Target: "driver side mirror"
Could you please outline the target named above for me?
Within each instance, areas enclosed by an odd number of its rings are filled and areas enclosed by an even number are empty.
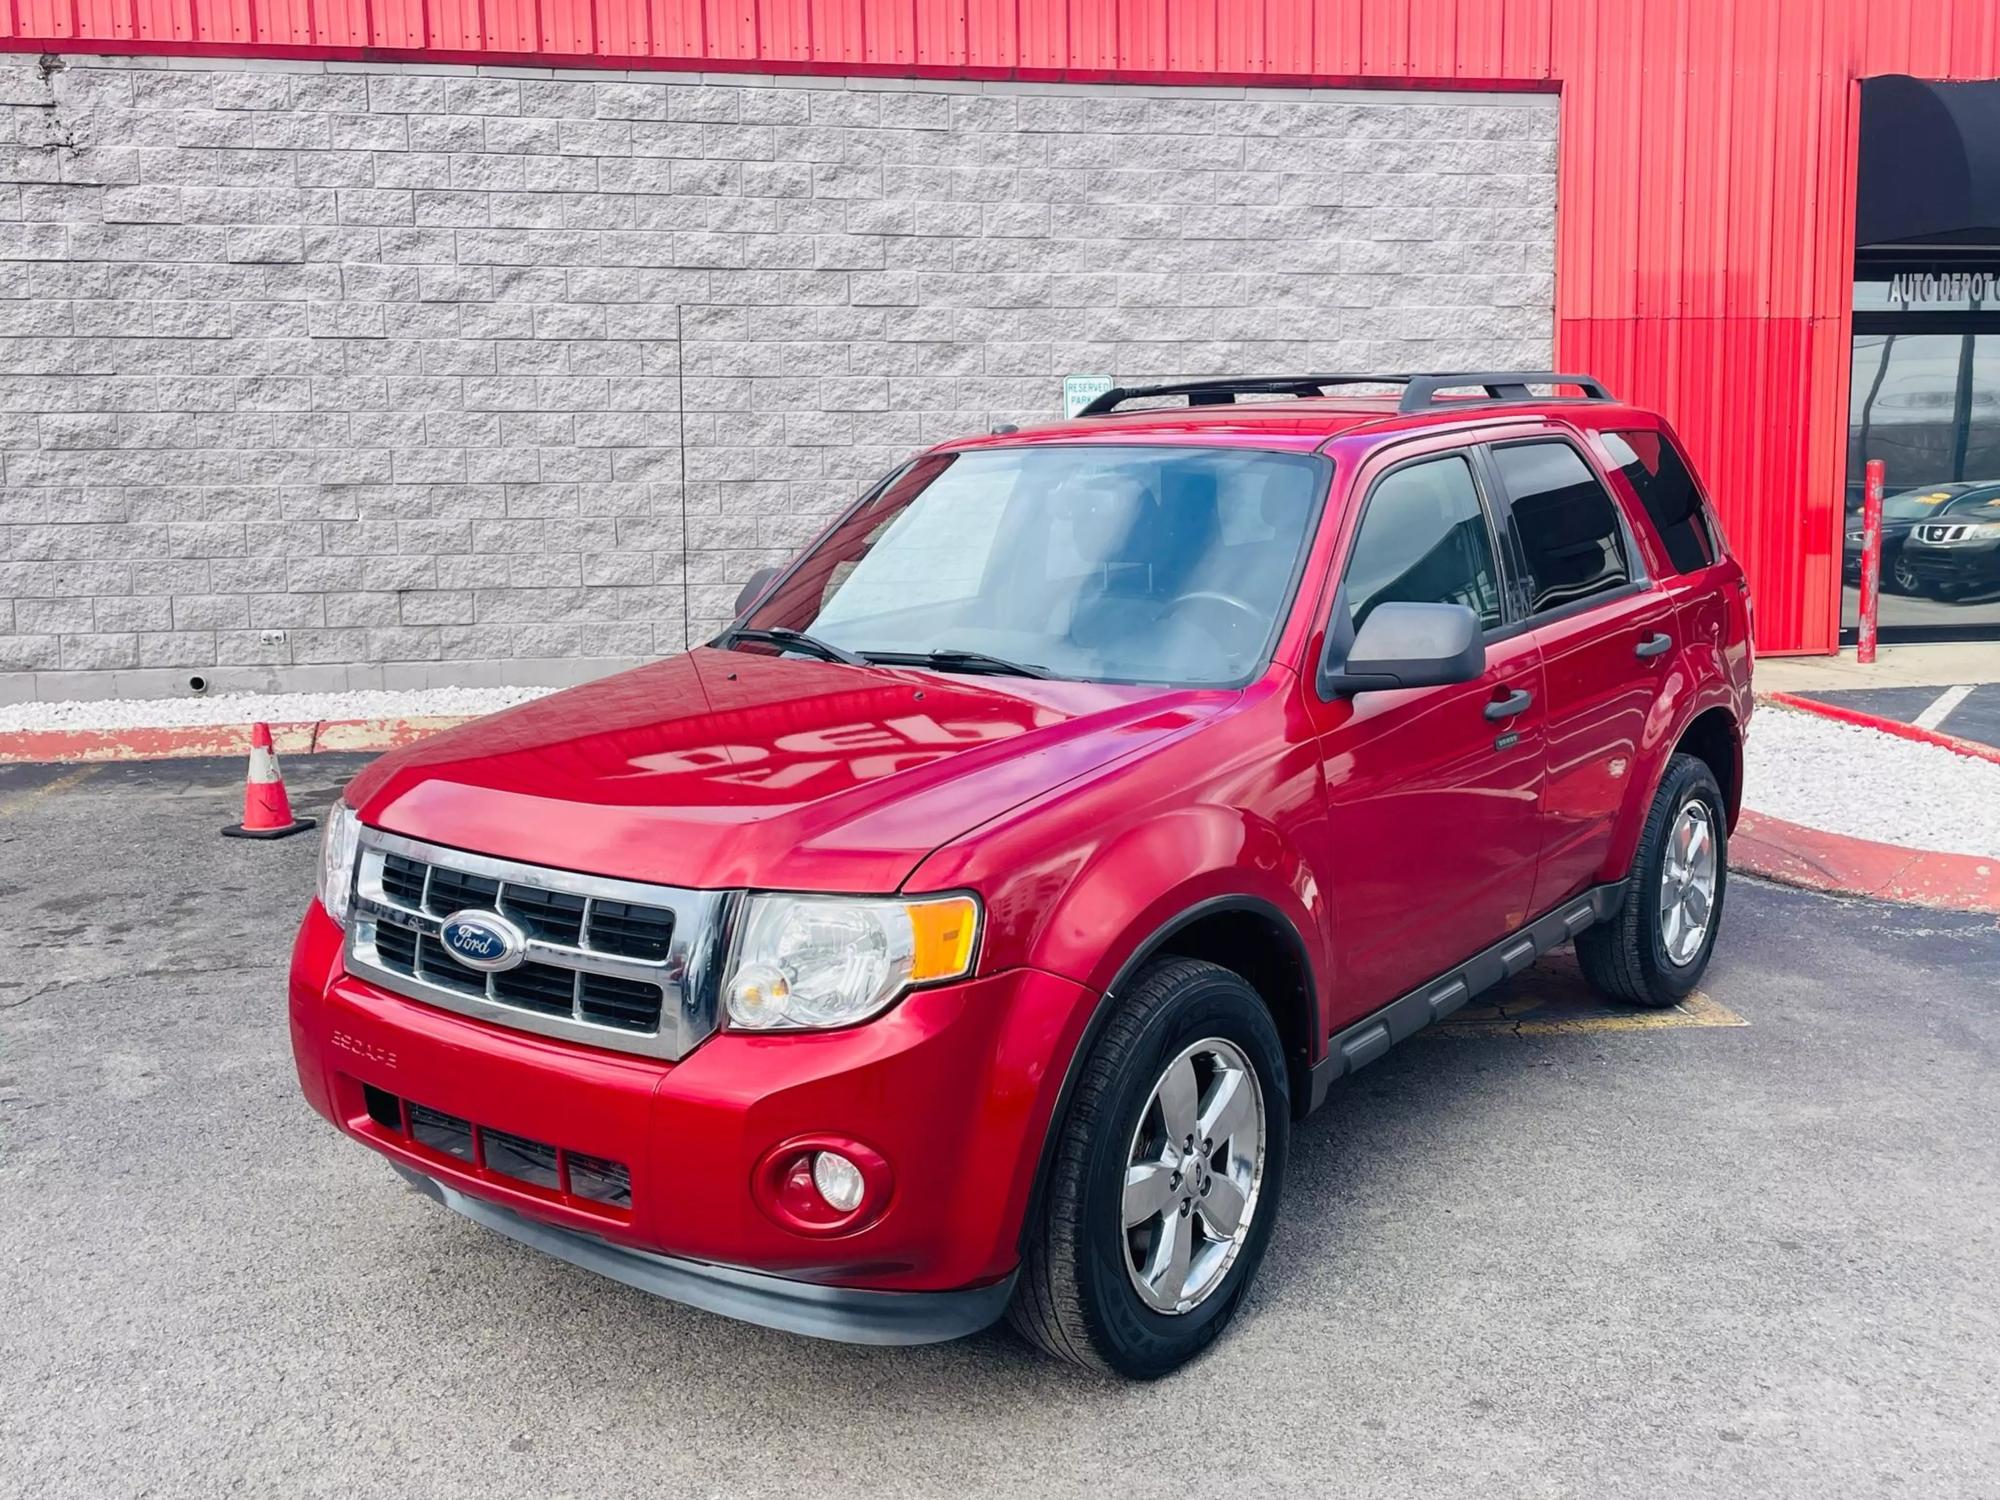
[[[740,619],[750,608],[781,570],[775,566],[766,566],[756,570],[744,584],[735,601],[735,616]]]
[[[1357,632],[1346,625],[1328,632],[1327,645],[1318,674],[1318,688],[1323,699],[1370,691],[1445,685],[1471,681],[1484,674],[1486,662],[1483,632],[1479,617],[1465,605],[1427,602],[1384,602],[1375,607]],[[1339,619],[1346,620],[1344,592],[1335,604]]]

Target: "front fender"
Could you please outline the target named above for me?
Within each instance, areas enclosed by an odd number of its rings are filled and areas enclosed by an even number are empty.
[[[1092,849],[1061,895],[1043,913],[1027,944],[1028,964],[1073,979],[1102,994],[1155,943],[1190,916],[1232,901],[1262,907],[1295,931],[1317,997],[1318,979],[1329,968],[1323,942],[1314,939],[1323,932],[1322,897],[1307,865],[1275,827],[1236,808],[1202,804],[1164,812]]]

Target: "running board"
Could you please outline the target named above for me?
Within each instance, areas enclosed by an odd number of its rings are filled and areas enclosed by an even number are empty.
[[[1580,932],[1616,913],[1621,903],[1624,883],[1597,886],[1462,963],[1331,1036],[1326,1056],[1312,1068],[1309,1110],[1320,1108],[1333,1084],[1383,1055],[1390,1047],[1432,1023],[1449,1016],[1477,994],[1522,971],[1540,957],[1573,940]]]

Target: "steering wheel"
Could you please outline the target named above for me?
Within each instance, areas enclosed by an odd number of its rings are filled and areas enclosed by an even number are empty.
[[[1181,595],[1172,600],[1165,613],[1169,615],[1176,614],[1188,605],[1198,605],[1212,613],[1222,612],[1226,621],[1219,630],[1209,628],[1208,633],[1226,649],[1246,652],[1261,644],[1269,623],[1262,613],[1241,598],[1215,590],[1196,590]]]

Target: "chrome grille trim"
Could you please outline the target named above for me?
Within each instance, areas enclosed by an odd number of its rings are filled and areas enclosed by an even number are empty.
[[[679,1059],[717,1029],[720,965],[738,900],[736,893],[652,885],[566,871],[467,852],[364,826],[361,830],[355,889],[344,952],[348,972],[408,998],[505,1027],[645,1056]],[[523,961],[571,972],[571,1014],[550,1014],[510,1003],[495,990],[495,975],[465,975],[483,982],[483,996],[390,968],[377,947],[378,930],[384,925],[413,932],[419,941],[437,937],[446,915],[428,912],[433,874],[440,869],[520,887],[581,897],[586,903],[580,946],[529,937]],[[595,898],[666,909],[674,920],[667,955],[658,961],[589,949],[588,904]],[[653,986],[662,994],[658,1030],[646,1033],[585,1018],[584,976],[590,974]],[[426,865],[420,907],[406,906],[383,886],[383,866],[391,854]]]
[[[1926,543],[1946,544],[1965,540],[1969,529],[1969,523],[1926,523],[1915,527],[1916,538]]]

